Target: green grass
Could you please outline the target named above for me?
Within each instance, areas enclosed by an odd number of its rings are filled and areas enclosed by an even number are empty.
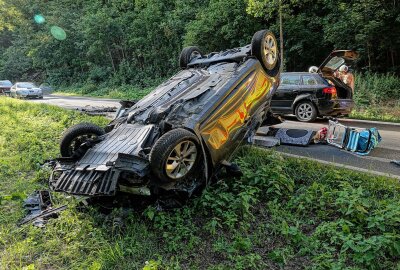
[[[389,122],[400,123],[400,104],[396,104],[395,102],[387,102],[387,105],[360,106],[356,106],[350,115],[350,118],[365,120],[369,120]]]
[[[0,97],[0,192],[1,197],[0,218],[0,269],[98,269],[302,269],[400,269],[400,185],[398,180],[354,172],[308,161],[282,157],[276,152],[244,147],[236,156],[236,162],[243,168],[244,176],[240,179],[226,179],[212,185],[199,197],[191,199],[187,206],[174,211],[158,212],[151,206],[142,213],[117,209],[107,216],[92,208],[79,212],[75,207],[75,200],[62,194],[55,194],[56,205],[69,202],[69,209],[61,213],[60,218],[51,220],[43,230],[29,225],[21,227],[15,225],[23,215],[22,200],[34,190],[47,187],[48,170],[39,166],[42,161],[58,156],[58,140],[62,131],[70,125],[83,121],[89,121],[102,125],[107,122],[104,118],[92,117],[50,106],[35,104]],[[123,216],[124,227],[112,226],[114,218]]]
[[[52,93],[56,95],[79,96],[84,96],[99,97],[116,99],[133,100],[138,100],[147,95],[150,91],[154,89],[154,87],[149,87],[141,88],[129,85],[124,85],[117,87],[113,87],[97,86],[93,84],[90,84],[82,86],[73,86],[62,89]]]

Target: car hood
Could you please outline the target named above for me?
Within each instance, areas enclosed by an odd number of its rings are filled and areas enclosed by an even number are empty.
[[[358,59],[358,53],[352,50],[336,50],[330,53],[330,54],[323,62],[320,66],[318,70],[318,72],[323,74],[325,76],[329,76],[333,74],[341,65],[345,64],[348,66],[352,66],[355,60]]]

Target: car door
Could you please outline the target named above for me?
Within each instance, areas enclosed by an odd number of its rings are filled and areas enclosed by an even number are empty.
[[[271,101],[271,108],[274,113],[291,113],[292,109],[291,107],[293,102],[295,98],[298,94],[300,88],[299,87],[301,80],[300,75],[298,74],[283,73],[281,76],[280,84]]]

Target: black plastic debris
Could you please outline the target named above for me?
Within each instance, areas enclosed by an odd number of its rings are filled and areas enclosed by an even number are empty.
[[[95,116],[96,115],[106,116],[110,113],[114,113],[117,112],[117,107],[99,107],[91,106],[87,106],[83,108],[77,108],[77,110],[86,114]]]
[[[66,205],[56,208],[52,208],[52,200],[50,192],[46,190],[42,190],[40,191],[36,191],[25,200],[23,205],[27,212],[26,216],[17,224],[20,226],[32,222],[32,224],[38,227],[44,227],[46,222],[50,218],[58,218],[58,212],[67,209]]]
[[[392,163],[398,166],[400,166],[400,160],[393,160],[389,163]]]

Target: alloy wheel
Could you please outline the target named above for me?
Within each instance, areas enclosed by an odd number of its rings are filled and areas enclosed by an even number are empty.
[[[277,50],[278,50],[276,41],[273,36],[269,35],[268,34],[265,38],[264,47],[265,58],[268,65],[272,66],[275,65],[275,64],[277,60]]]
[[[313,113],[314,108],[310,104],[306,103],[304,103],[299,105],[297,113],[299,117],[300,118],[306,121],[311,120]]]
[[[197,148],[194,142],[189,140],[185,140],[176,145],[171,152],[168,157],[166,163],[165,168],[167,176],[172,179],[178,179],[184,177],[191,169],[194,165],[197,157]]]

